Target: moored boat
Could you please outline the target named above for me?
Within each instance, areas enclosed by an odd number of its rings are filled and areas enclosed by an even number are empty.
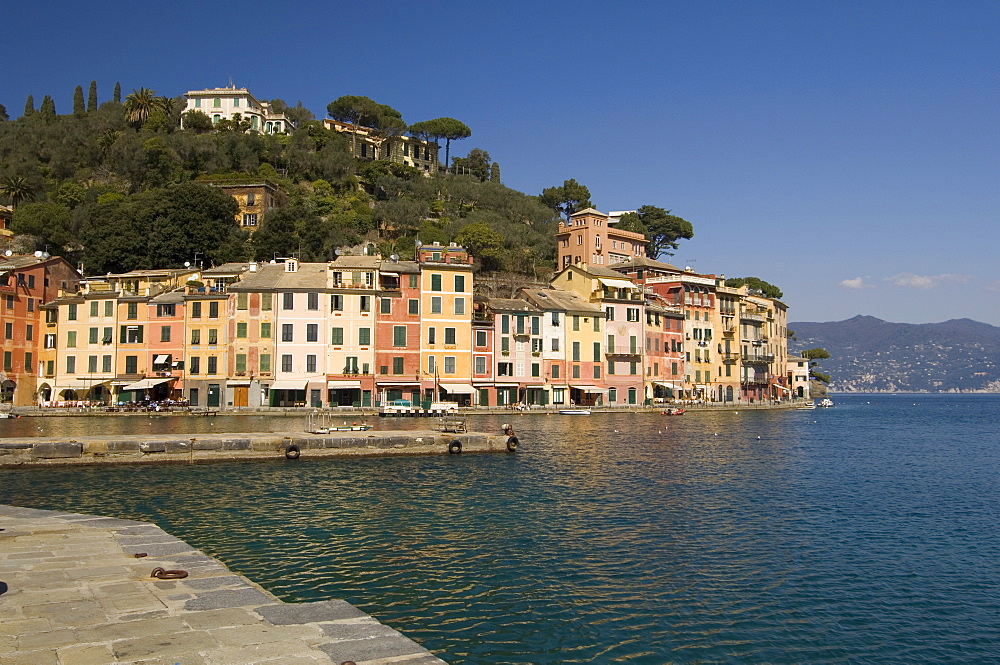
[[[588,409],[566,409],[558,411],[560,415],[591,415],[591,411]]]

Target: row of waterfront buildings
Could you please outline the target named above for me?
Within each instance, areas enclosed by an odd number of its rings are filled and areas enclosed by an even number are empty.
[[[85,278],[63,259],[45,255],[0,257],[0,318],[3,328],[2,399],[14,405],[104,403],[173,399],[202,407],[378,406],[393,400],[452,401],[464,406],[551,405],[638,405],[685,398],[717,402],[778,400],[808,396],[808,362],[787,354],[786,306],[780,301],[726,285],[722,276],[701,274],[643,257],[644,237],[614,228],[612,217],[587,209],[559,226],[560,267],[546,288],[523,288],[505,299],[477,294],[473,259],[461,246],[419,246],[414,262],[346,254],[326,263],[304,263],[292,258],[274,262],[142,271]]]

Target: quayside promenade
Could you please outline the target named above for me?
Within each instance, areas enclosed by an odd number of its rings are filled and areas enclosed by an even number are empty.
[[[210,433],[191,435],[102,435],[98,436],[5,438],[0,441],[0,467],[63,464],[178,463],[194,463],[242,460],[306,460],[311,458],[508,452],[517,450],[509,436],[465,431],[448,431],[446,420],[440,427],[446,431],[412,430],[349,431],[318,434],[303,432],[233,433]]]
[[[105,665],[121,663],[200,665],[241,665],[250,663],[313,664],[333,663],[430,665],[445,663],[418,644],[341,599],[298,604],[284,603],[250,580],[229,571],[223,564],[149,523],[128,520],[0,505],[0,663],[7,665]],[[157,568],[188,573],[184,579],[156,579],[150,573]]]

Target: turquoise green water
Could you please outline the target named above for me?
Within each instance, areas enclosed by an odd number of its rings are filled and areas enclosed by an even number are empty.
[[[672,418],[655,415],[523,416],[515,420],[522,444],[517,454],[196,465],[172,467],[0,470],[0,502],[152,520],[290,601],[344,598],[415,639],[451,663],[726,663],[995,662],[1000,660],[1000,410],[999,396],[841,397],[833,410],[691,414]],[[469,424],[496,431],[502,418],[483,417]],[[427,424],[393,419],[392,426]]]

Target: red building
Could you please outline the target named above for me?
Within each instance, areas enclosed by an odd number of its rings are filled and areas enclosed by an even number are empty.
[[[399,399],[408,399],[416,405],[421,401],[421,306],[420,267],[416,262],[398,261],[384,261],[379,270],[379,290],[375,329],[376,401],[380,404]]]

